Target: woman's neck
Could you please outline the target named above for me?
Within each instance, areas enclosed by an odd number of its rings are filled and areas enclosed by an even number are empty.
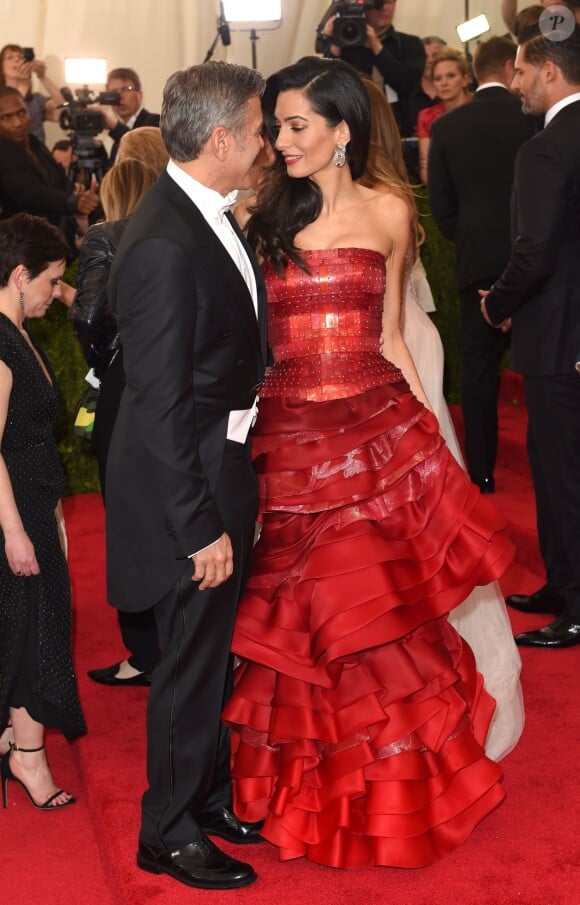
[[[18,297],[14,297],[13,293],[7,286],[2,290],[0,290],[0,312],[6,316],[17,328],[22,331],[24,318]]]
[[[27,78],[9,77],[5,77],[5,86],[17,89],[25,99],[28,95],[31,87],[31,80]]]
[[[454,109],[463,104],[469,100],[469,96],[465,92],[461,92],[457,97],[452,99],[448,101],[443,101],[444,105],[447,112]]]

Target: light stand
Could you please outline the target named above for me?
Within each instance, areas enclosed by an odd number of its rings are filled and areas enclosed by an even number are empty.
[[[281,12],[282,0],[224,0],[220,4],[221,11],[228,28],[235,30],[248,31],[251,48],[252,68],[257,69],[257,43],[259,39],[258,31],[276,29],[280,26],[282,17]]]
[[[251,43],[251,52],[252,68],[257,70],[257,42],[259,39],[256,28],[250,29],[249,39]]]
[[[220,14],[217,21],[217,32],[211,45],[207,52],[203,62],[206,63],[212,58],[214,51],[220,39],[224,47],[231,45],[231,38],[229,26],[224,14],[223,2],[220,2]]]

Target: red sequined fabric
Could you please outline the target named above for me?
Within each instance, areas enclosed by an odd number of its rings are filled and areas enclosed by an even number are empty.
[[[290,396],[317,401],[355,395],[369,388],[402,379],[400,372],[382,357],[379,348],[385,281],[384,259],[377,251],[341,248],[321,251],[307,251],[302,253],[309,268],[308,272],[292,265],[286,271],[285,279],[278,278],[270,265],[264,269],[268,289],[269,339],[276,366],[268,375],[260,393],[261,397],[276,396]],[[348,282],[349,292],[344,291]]]
[[[235,812],[246,821],[265,820],[263,835],[278,847],[282,860],[301,856],[337,868],[382,865],[417,868],[452,852],[504,797],[500,768],[486,757],[482,748],[495,705],[476,670],[472,652],[447,621],[446,614],[478,586],[498,577],[512,559],[513,548],[504,535],[505,521],[456,464],[439,435],[435,418],[415,399],[399,372],[378,354],[385,265],[378,253],[357,248],[305,253],[309,274],[290,264],[284,281],[266,267],[271,323],[270,338],[276,360],[262,392],[253,446],[263,517],[262,536],[255,550],[251,576],[239,608],[232,649],[242,660],[224,717],[232,729]]]

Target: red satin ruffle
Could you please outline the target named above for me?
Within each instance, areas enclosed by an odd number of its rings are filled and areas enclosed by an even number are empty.
[[[457,466],[439,436],[435,419],[422,408],[403,383],[375,389],[356,397],[315,404],[275,399],[262,400],[254,449],[265,519],[249,582],[239,609],[232,649],[244,660],[236,672],[236,688],[223,716],[233,730],[233,771],[235,810],[242,819],[265,819],[264,836],[279,847],[282,859],[303,856],[322,864],[340,867],[386,865],[418,868],[453,850],[502,799],[501,772],[482,750],[495,704],[482,685],[471,651],[447,621],[446,614],[477,586],[498,577],[514,555],[500,516]]]

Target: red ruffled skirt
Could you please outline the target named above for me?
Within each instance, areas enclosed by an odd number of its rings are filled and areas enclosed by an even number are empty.
[[[245,821],[265,820],[263,836],[279,847],[281,859],[301,857],[334,867],[423,866],[452,851],[504,797],[499,766],[486,757],[482,748],[495,705],[477,673],[472,651],[445,619],[448,611],[463,601],[475,586],[487,584],[501,574],[513,556],[513,547],[504,535],[505,521],[456,464],[438,433],[436,420],[401,383],[375,388],[355,397],[324,402],[263,398],[253,448],[261,490],[262,536],[255,550],[252,573],[238,611],[233,650],[242,660],[224,717],[233,730],[234,810]]]

